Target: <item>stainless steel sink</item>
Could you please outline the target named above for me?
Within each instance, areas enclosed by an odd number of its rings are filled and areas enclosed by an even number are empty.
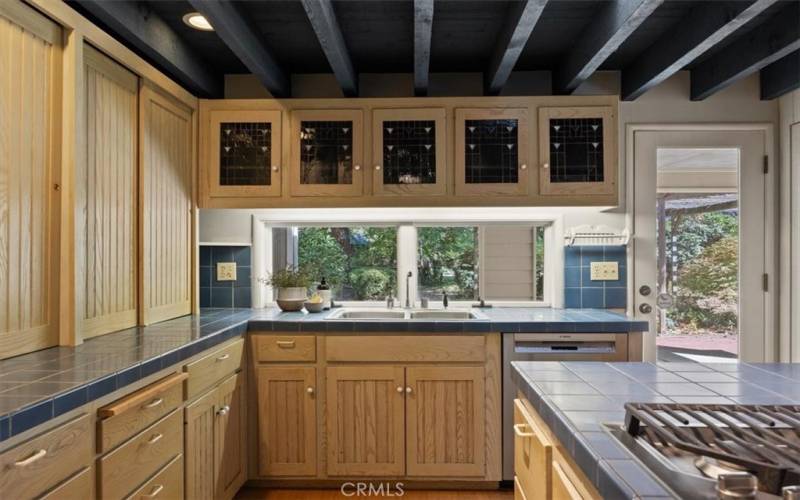
[[[372,311],[368,310],[354,310],[342,309],[329,315],[326,319],[357,320],[375,320],[398,319],[406,319],[406,313],[402,311],[376,310]]]
[[[469,311],[457,311],[435,310],[427,310],[423,311],[412,311],[410,314],[411,319],[430,319],[449,320],[447,319],[456,320],[467,320],[478,319],[476,315]]]
[[[477,311],[467,310],[397,310],[377,308],[372,309],[366,308],[357,309],[349,308],[343,308],[332,313],[325,318],[327,320],[363,320],[367,321],[374,320],[422,320],[463,321],[484,320],[488,319]]]

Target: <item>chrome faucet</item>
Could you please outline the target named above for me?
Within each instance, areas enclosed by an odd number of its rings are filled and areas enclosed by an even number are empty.
[[[409,271],[406,276],[406,295],[405,308],[407,309],[411,309],[410,294],[410,280],[412,276],[412,272],[410,271]]]

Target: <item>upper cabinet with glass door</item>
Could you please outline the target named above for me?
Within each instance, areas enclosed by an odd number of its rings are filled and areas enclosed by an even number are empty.
[[[528,179],[527,160],[529,152],[529,145],[527,109],[501,109],[456,109],[456,134],[455,138],[456,170],[456,195],[514,195],[523,196],[528,194]]]
[[[363,192],[363,119],[361,110],[298,110],[292,112],[291,127],[291,164],[290,177],[291,194],[295,196],[361,196]]]
[[[209,193],[211,197],[275,197],[281,195],[281,112],[269,110],[250,111],[246,110],[210,110],[209,115],[209,131],[208,138],[210,145],[208,162],[209,172]]]
[[[545,107],[539,109],[540,195],[613,195],[616,191],[616,173],[617,169],[615,121],[612,106],[598,106],[594,107]]]
[[[401,194],[406,195],[446,195],[446,111],[440,108],[422,108],[420,109],[375,109],[373,113],[373,193],[377,195]]]

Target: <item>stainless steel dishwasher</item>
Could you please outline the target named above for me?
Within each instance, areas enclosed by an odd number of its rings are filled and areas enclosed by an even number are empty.
[[[511,361],[625,361],[628,357],[627,334],[604,333],[506,333],[502,335],[503,361],[503,480],[514,481],[514,461],[513,402],[517,394],[517,387],[511,376]]]

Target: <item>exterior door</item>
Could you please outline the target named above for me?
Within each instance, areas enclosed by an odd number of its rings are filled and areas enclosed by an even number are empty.
[[[408,367],[406,373],[407,389],[406,413],[407,417],[407,474],[411,476],[442,477],[483,476],[485,472],[485,457],[484,436],[485,412],[484,367]]]
[[[633,231],[634,235],[633,311],[637,318],[650,321],[650,330],[644,342],[644,360],[656,360],[656,332],[659,322],[659,305],[666,306],[674,298],[658,289],[659,269],[668,263],[663,257],[658,265],[659,247],[664,251],[665,239],[663,231],[659,239],[658,219],[667,220],[656,210],[666,210],[657,200],[667,192],[711,194],[729,193],[732,187],[738,198],[733,202],[738,218],[738,249],[733,252],[738,255],[737,302],[738,353],[743,361],[770,361],[773,357],[772,348],[765,335],[767,290],[774,289],[775,277],[769,276],[765,258],[768,253],[768,221],[765,200],[768,187],[764,170],[766,139],[764,130],[748,130],[743,127],[727,130],[693,129],[635,130],[634,135]],[[713,168],[711,162],[682,172],[659,168],[659,155],[670,150],[724,151],[734,150],[737,168],[727,173]],[[709,272],[723,272],[723,265],[708,266]]]
[[[307,367],[257,367],[259,441],[259,473],[263,476],[316,476],[317,444],[316,434],[317,428],[315,388],[316,369],[312,366]]]
[[[360,366],[339,366],[327,368],[327,459],[328,475],[335,476],[401,476],[405,473],[404,425],[405,397],[404,370],[402,366]]]
[[[236,374],[226,380],[216,389],[217,399],[216,427],[214,433],[216,462],[215,467],[216,499],[230,499],[234,496],[246,479],[245,461],[246,457],[243,431],[245,427],[244,394],[243,385],[244,375]]]

